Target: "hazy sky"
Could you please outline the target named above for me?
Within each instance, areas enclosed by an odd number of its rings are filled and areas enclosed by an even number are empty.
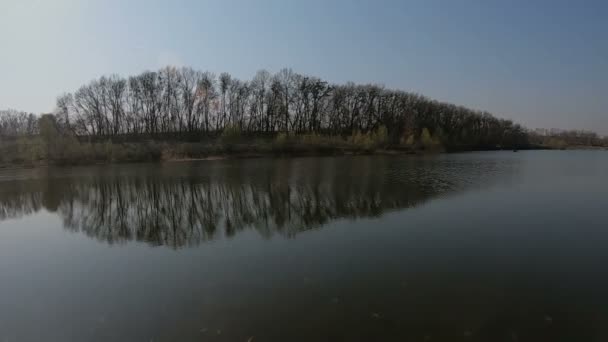
[[[514,0],[494,0],[337,1],[325,0],[287,1],[138,1],[0,0],[0,108],[12,108],[34,112],[53,111],[56,95],[75,90],[81,85],[104,74],[116,73],[124,76],[167,65],[186,65],[215,72],[227,71],[240,78],[250,79],[258,69],[278,70],[287,66],[298,72],[318,76],[333,82],[371,82],[421,93],[434,98],[492,112],[498,116],[513,119],[531,127],[592,129],[608,135],[608,1]]]

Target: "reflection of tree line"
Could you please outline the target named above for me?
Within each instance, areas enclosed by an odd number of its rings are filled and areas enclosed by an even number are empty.
[[[0,192],[0,220],[38,211],[42,208],[60,214],[67,229],[82,232],[90,236],[111,243],[130,240],[145,241],[152,244],[176,247],[198,244],[224,235],[231,236],[247,228],[253,228],[266,237],[276,234],[292,236],[299,232],[321,226],[335,219],[380,216],[384,211],[410,207],[447,192],[467,186],[466,180],[475,177],[474,170],[459,170],[462,172],[435,172],[427,165],[402,169],[383,164],[383,160],[349,165],[334,164],[328,159],[327,165],[297,165],[287,162],[280,162],[256,169],[234,168],[210,170],[204,177],[197,173],[183,177],[164,177],[156,173],[150,173],[109,176],[103,173],[82,178],[46,179],[10,182],[12,189]],[[464,178],[459,175],[469,172],[474,174]]]
[[[16,182],[3,182],[0,186],[0,221],[13,218],[18,218],[22,216],[31,214],[36,212],[43,208],[44,196],[43,190],[40,186],[40,182],[24,182],[18,181]]]
[[[401,193],[383,193],[383,189],[372,187],[343,189],[332,193],[332,189],[320,185],[298,184],[248,184],[177,182],[159,182],[152,179],[134,179],[71,185],[69,190],[72,194],[60,203],[59,210],[67,229],[83,232],[90,236],[110,242],[134,239],[151,243],[176,247],[198,243],[213,239],[224,234],[230,236],[250,226],[266,237],[275,233],[290,236],[298,232],[320,226],[334,219],[340,218],[378,216],[385,210],[412,206],[426,198],[422,194],[413,192]]]

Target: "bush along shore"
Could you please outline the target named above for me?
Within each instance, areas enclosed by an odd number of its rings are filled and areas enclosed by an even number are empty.
[[[564,149],[564,142],[556,145],[540,143],[514,146],[475,146],[459,145],[445,146],[438,137],[433,137],[426,128],[418,136],[411,136],[397,143],[391,143],[386,128],[382,126],[375,130],[367,133],[357,132],[348,136],[282,133],[258,135],[244,134],[235,129],[227,129],[220,134],[206,137],[197,141],[184,141],[170,137],[157,138],[126,136],[109,138],[88,136],[80,137],[68,134],[61,134],[52,126],[42,130],[42,134],[0,140],[0,168],[19,166],[72,165],[142,162],[175,161],[228,158],[245,158],[271,156],[354,155],[367,154],[430,154],[479,150],[524,149]]]
[[[249,81],[239,80],[226,73],[217,75],[188,68],[167,67],[157,71],[148,71],[126,78],[115,75],[100,77],[72,92],[58,96],[54,113],[39,115],[11,110],[0,111],[0,165],[29,164],[72,164],[187,159],[220,156],[373,153],[387,152],[418,153],[452,151],[540,148],[567,148],[573,146],[608,146],[608,139],[587,131],[531,131],[512,121],[498,118],[489,113],[431,99],[421,95],[372,84],[331,84],[319,78],[298,74],[286,68],[275,74],[261,70]]]
[[[366,154],[378,153],[391,154],[435,153],[446,151],[438,142],[431,139],[421,141],[411,140],[406,144],[390,145],[385,128],[381,127],[373,132],[364,133],[358,132],[347,137],[312,134],[295,135],[287,133],[259,136],[241,135],[237,130],[226,130],[222,134],[196,142],[167,139],[160,140],[146,139],[135,141],[131,138],[117,141],[53,134],[49,137],[44,135],[5,140],[0,143],[0,166],[5,167],[19,165],[25,166],[48,165],[73,165],[130,162],[172,161],[237,157],[288,156]]]
[[[433,137],[425,129],[419,137],[411,137],[399,144],[391,144],[383,126],[374,131],[366,133],[357,132],[349,136],[341,136],[310,134],[297,135],[286,133],[259,136],[243,135],[235,130],[227,130],[216,136],[207,137],[199,141],[183,141],[166,138],[161,140],[124,137],[115,140],[87,137],[79,137],[54,133],[50,136],[42,135],[0,141],[0,168],[20,166],[71,165],[197,160],[208,159],[268,157],[346,155],[362,155],[377,154],[394,155],[431,154],[477,150],[490,150],[511,149],[511,147],[492,146],[474,149],[468,146],[453,146],[448,150],[439,139]],[[552,147],[528,145],[520,148],[527,149],[544,149]]]

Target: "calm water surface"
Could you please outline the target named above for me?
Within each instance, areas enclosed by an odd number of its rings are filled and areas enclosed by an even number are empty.
[[[239,160],[0,171],[0,341],[470,341],[607,341],[608,333],[608,152],[537,152],[474,153],[423,157],[341,157]]]

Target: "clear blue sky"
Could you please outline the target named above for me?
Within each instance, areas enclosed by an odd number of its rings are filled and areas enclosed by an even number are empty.
[[[298,72],[319,76],[333,82],[371,82],[421,93],[434,98],[492,112],[499,116],[516,120],[530,127],[547,127],[592,129],[608,135],[608,1],[516,0],[494,0],[333,1],[327,0],[287,1],[137,1],[1,0],[0,5],[0,108],[12,108],[35,112],[53,111],[56,96],[104,74],[117,73],[125,76],[169,64],[189,66],[218,73],[226,70],[239,78],[250,79],[261,67],[275,72],[286,65]]]

